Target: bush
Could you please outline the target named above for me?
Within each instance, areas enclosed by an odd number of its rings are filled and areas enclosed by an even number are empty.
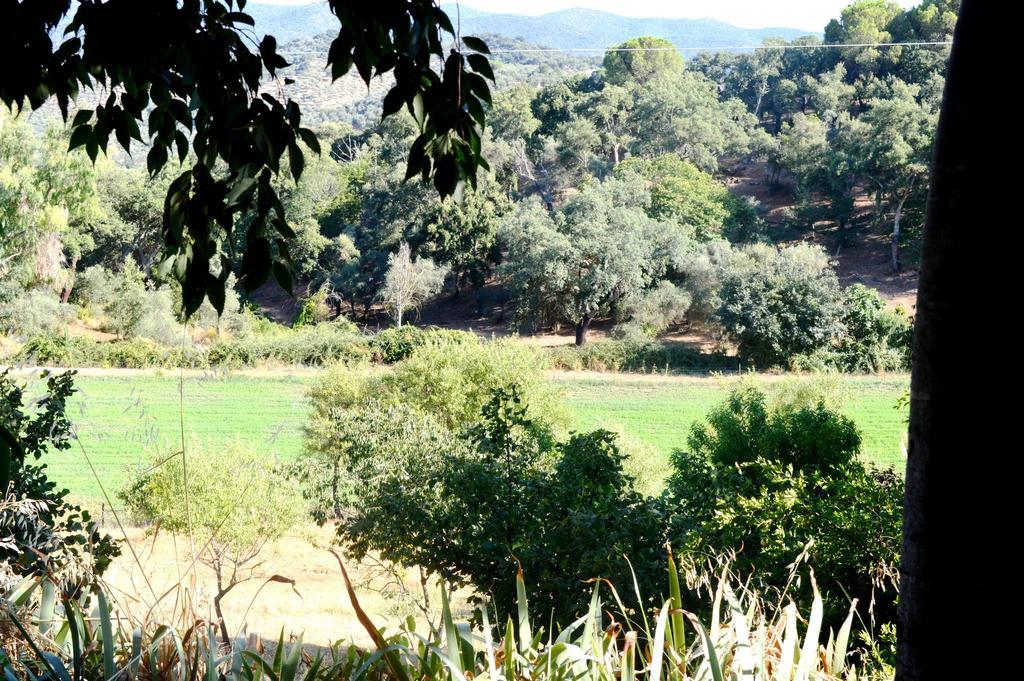
[[[46,394],[38,400],[26,401],[25,388],[10,377],[8,369],[0,373],[0,567],[0,587],[10,586],[2,583],[8,577],[47,576],[58,585],[63,593],[76,597],[84,587],[102,574],[120,551],[111,537],[100,532],[87,511],[68,501],[69,491],[49,479],[46,464],[38,461],[51,451],[65,451],[71,448],[73,435],[71,422],[67,414],[67,400],[74,392],[74,372],[52,375],[45,371],[39,376],[46,381]]]
[[[479,342],[479,338],[471,332],[430,327],[424,328],[405,325],[400,327],[393,327],[382,330],[373,337],[371,344],[375,360],[388,364],[399,362],[409,357],[415,350],[428,344],[445,345],[460,345],[475,344]]]
[[[213,623],[184,607],[178,622],[137,620],[106,605],[117,601],[111,593],[100,599],[99,617],[87,617],[73,603],[54,626],[62,632],[78,614],[80,646],[54,646],[44,636],[36,646],[14,646],[9,657],[0,654],[0,666],[7,678],[70,678],[81,668],[86,679],[111,677],[110,666],[127,681],[150,678],[152,668],[179,679],[210,679],[222,676],[228,659],[232,677],[333,681],[357,678],[450,681],[468,678],[472,669],[481,671],[472,678],[550,681],[585,678],[597,681],[630,680],[768,678],[768,674],[739,674],[746,668],[770,670],[772,679],[811,678],[819,681],[892,679],[893,668],[877,661],[874,641],[860,663],[853,663],[850,643],[866,636],[852,612],[839,628],[826,631],[815,615],[816,605],[804,611],[765,599],[735,580],[719,577],[702,609],[714,613],[708,618],[685,619],[676,566],[670,557],[661,563],[657,591],[671,597],[671,602],[659,602],[651,617],[636,618],[622,608],[618,596],[631,590],[631,584],[595,582],[591,588],[574,584],[569,599],[591,600],[584,616],[576,621],[552,621],[549,614],[524,597],[490,603],[481,622],[456,623],[445,584],[440,586],[440,621],[427,632],[417,631],[412,622],[395,625],[373,621],[360,603],[347,574],[343,572],[351,603],[373,644],[367,649],[342,640],[308,658],[301,638],[286,645],[283,631],[275,646],[250,648],[243,638],[234,642],[231,655],[222,655],[215,638]],[[135,665],[141,649],[147,656],[143,663]],[[505,578],[511,584],[519,580],[512,573]],[[491,610],[499,615],[498,623],[490,620]],[[636,674],[640,664],[652,671]]]
[[[850,607],[847,595],[858,598],[863,607],[874,602],[874,615],[883,623],[895,617],[896,575],[902,520],[903,482],[895,473],[867,468],[856,458],[861,440],[848,418],[828,409],[823,403],[769,407],[765,394],[756,388],[745,388],[732,393],[726,403],[712,411],[706,423],[695,425],[689,439],[689,451],[676,451],[671,459],[675,470],[668,482],[666,500],[673,513],[670,532],[674,544],[685,548],[687,559],[695,570],[709,558],[735,552],[733,569],[744,575],[749,574],[762,589],[781,592],[787,588],[809,599],[809,584],[789,585],[792,566],[805,559],[813,566],[824,596],[827,614],[834,622]]]
[[[626,301],[623,306],[622,315],[627,321],[617,325],[612,330],[613,337],[619,339],[639,339],[656,337],[671,327],[684,321],[686,313],[690,306],[690,294],[667,281],[662,281],[655,287]]]
[[[343,427],[347,434],[344,463],[359,490],[338,529],[348,551],[358,559],[373,551],[388,561],[407,566],[418,565],[452,583],[471,585],[478,596],[492,595],[498,603],[515,598],[514,585],[508,580],[518,562],[524,569],[530,601],[543,612],[553,612],[561,620],[585,611],[586,598],[570,599],[564,595],[583,579],[600,576],[626,584],[631,578],[623,553],[633,559],[644,585],[657,578],[646,569],[661,557],[660,518],[653,504],[634,491],[631,479],[621,470],[624,458],[610,432],[575,434],[562,444],[555,441],[548,429],[530,419],[517,388],[494,391],[477,426],[458,437],[435,420],[404,405],[372,404],[354,413]]]
[[[211,366],[230,367],[243,367],[261,364],[279,364],[313,366],[323,366],[339,362],[351,362],[369,360],[371,355],[368,341],[363,335],[350,331],[346,321],[337,325],[330,323],[307,326],[292,330],[282,330],[264,334],[256,334],[235,338],[218,338],[209,346],[208,361]]]
[[[326,287],[322,287],[307,297],[303,302],[292,324],[292,328],[299,328],[305,326],[311,326],[328,321],[330,317],[330,310],[327,303],[328,295],[328,291]]]
[[[596,341],[583,346],[563,345],[544,349],[551,367],[558,370],[577,370],[623,372],[689,372],[734,371],[739,368],[738,361],[721,353],[703,353],[696,349],[682,344],[661,343],[650,339]]]
[[[910,370],[913,335],[913,325],[902,309],[888,310],[878,292],[856,283],[844,291],[844,311],[842,321],[846,332],[833,344],[806,354],[796,355],[790,359],[790,367],[795,370],[812,371],[877,372]]]
[[[726,273],[721,293],[722,304],[718,312],[718,318],[727,331],[737,340],[741,357],[759,367],[785,366],[792,356],[828,346],[843,336],[844,302],[838,281],[823,250],[817,247],[800,245],[779,249],[766,246],[754,246],[744,250],[747,262]]]
[[[493,342],[455,345],[427,343],[404,361],[396,364],[393,372],[380,377],[381,387],[396,401],[404,401],[431,415],[448,428],[458,430],[476,423],[481,410],[495,390],[518,386],[531,420],[546,427],[557,429],[568,425],[568,419],[559,394],[546,380],[547,363],[543,353],[515,341],[498,340]]]
[[[28,337],[61,331],[76,318],[74,307],[61,302],[58,294],[51,290],[37,288],[19,292],[9,298],[6,303],[0,301],[0,321],[8,332],[24,337]]]
[[[106,342],[96,342],[87,338],[54,334],[47,334],[30,338],[15,357],[17,361],[40,366],[63,367],[142,368],[175,368],[180,367],[203,368],[207,366],[206,355],[202,350],[191,346],[184,348],[168,348],[142,338],[136,338]]]

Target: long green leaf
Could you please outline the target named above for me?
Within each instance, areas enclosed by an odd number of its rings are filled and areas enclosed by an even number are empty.
[[[830,671],[834,676],[841,676],[845,668],[846,660],[846,656],[851,629],[856,610],[857,600],[853,598],[848,616],[841,626],[835,642],[831,663],[832,667]]]
[[[283,661],[281,671],[281,681],[294,681],[301,660],[302,644],[303,644],[301,634],[291,647]]]
[[[54,582],[47,577],[43,577],[41,581],[41,597],[38,614],[38,629],[41,634],[47,634],[53,625],[56,601],[56,588]]]
[[[665,636],[668,618],[671,607],[671,601],[666,601],[663,606],[660,612],[657,620],[654,639],[652,647],[652,654],[648,677],[648,681],[660,681],[662,664],[664,655],[665,640]]]
[[[517,602],[519,645],[520,652],[525,654],[532,642],[532,637],[529,619],[529,612],[524,577],[521,566],[518,567],[516,578]]]
[[[795,604],[791,601],[784,610],[785,625],[781,647],[780,660],[775,675],[776,681],[791,681],[798,637],[797,626],[797,613]]]
[[[705,652],[705,663],[708,667],[714,681],[724,681],[724,673],[720,663],[714,643],[708,633],[692,613],[686,613],[693,627],[700,636]]]
[[[796,681],[807,681],[815,668],[817,659],[817,650],[823,616],[823,603],[812,572],[810,576],[814,596],[810,615],[795,675]]]
[[[682,610],[681,592],[678,569],[673,556],[670,545],[668,547],[668,564],[670,595],[672,606],[672,613],[671,617],[673,644],[674,648],[682,659],[682,666],[685,671],[686,657],[686,640]]]
[[[445,632],[446,643],[448,655],[457,667],[458,672],[463,675],[465,670],[462,666],[461,648],[459,638],[459,634],[454,622],[451,611],[446,587],[442,581],[441,586],[442,620]]]
[[[512,681],[516,678],[515,673],[515,635],[511,616],[507,622],[506,631],[503,643],[504,649],[504,658],[503,662],[505,679],[507,681]]]
[[[97,600],[101,629],[101,644],[104,674],[104,679],[108,681],[112,680],[116,674],[114,659],[115,650],[117,646],[117,642],[114,638],[109,604],[102,589],[98,589],[97,594]]]
[[[635,663],[637,636],[635,631],[626,632],[625,638],[625,642],[622,655],[622,662],[621,681],[635,681],[636,676]]]

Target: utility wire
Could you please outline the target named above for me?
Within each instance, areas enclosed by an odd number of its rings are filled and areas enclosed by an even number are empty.
[[[563,53],[645,52],[681,51],[706,51],[773,50],[782,51],[792,49],[808,50],[813,49],[829,49],[911,47],[934,46],[951,46],[953,41],[913,41],[905,42],[854,43],[846,44],[796,44],[749,46],[663,47],[647,47],[627,48],[619,47],[597,48],[549,48],[545,47],[531,48],[496,48],[489,51],[493,54]],[[325,52],[317,51],[279,50],[279,54],[298,55],[315,55],[322,56]]]

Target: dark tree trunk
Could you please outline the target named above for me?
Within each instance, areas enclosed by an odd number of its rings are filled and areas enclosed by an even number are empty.
[[[993,333],[1010,331],[1000,323],[1012,309],[1009,296],[1017,289],[1009,280],[1014,273],[1010,205],[992,193],[1004,178],[1012,176],[1011,121],[994,118],[987,74],[999,66],[1005,12],[1003,3],[964,0],[956,30],[935,146],[923,244],[915,329],[899,608],[897,679],[904,681],[950,678],[950,638],[957,626],[993,633],[999,641],[985,641],[987,651],[1006,650],[1000,643],[1011,637],[1007,605],[1015,599],[1017,559],[1012,557],[1020,530],[1011,529],[1020,512],[1007,510],[1018,483],[1006,466],[1020,446],[1019,399],[1011,396],[1019,370],[1013,361],[1006,372],[980,366],[978,324],[987,324]],[[1010,678],[1019,673],[1004,655],[981,653],[969,661],[971,678]],[[994,235],[1007,242],[993,247]]]
[[[578,346],[582,346],[586,344],[587,340],[587,335],[593,316],[592,314],[587,314],[576,324],[575,331],[575,344]]]
[[[222,609],[221,601],[226,592],[222,592],[213,598],[213,602],[215,613],[218,619],[218,627],[220,631],[221,638],[224,646],[230,646],[231,642]]]

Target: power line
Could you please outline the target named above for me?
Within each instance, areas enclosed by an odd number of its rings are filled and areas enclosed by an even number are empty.
[[[840,49],[939,46],[951,46],[953,41],[913,41],[905,42],[854,43],[846,44],[796,44],[749,46],[665,47],[646,47],[626,48],[620,47],[596,48],[496,48],[489,51],[493,54],[565,53],[643,52],[685,51],[717,51],[762,50],[817,49],[833,48]],[[279,54],[296,55],[314,55],[321,56],[326,53],[319,51],[303,51],[279,50]]]

